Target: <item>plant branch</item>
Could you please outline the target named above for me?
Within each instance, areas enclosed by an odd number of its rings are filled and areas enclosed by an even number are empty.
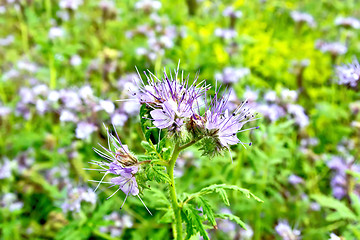
[[[176,226],[174,234],[175,239],[180,240],[182,240],[182,222],[180,209],[177,198],[176,193],[174,177],[174,167],[179,154],[181,150],[181,149],[178,144],[176,144],[174,149],[170,160],[169,161],[169,165],[167,169],[170,180],[171,180],[169,186],[170,190],[170,194],[172,205],[173,210],[175,215],[175,224]]]

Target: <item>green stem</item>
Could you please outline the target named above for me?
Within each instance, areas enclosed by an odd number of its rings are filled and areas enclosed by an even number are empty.
[[[169,185],[170,190],[170,194],[172,205],[173,210],[175,215],[175,218],[176,232],[174,232],[174,238],[178,240],[182,240],[182,224],[181,213],[176,194],[174,176],[174,167],[179,154],[182,149],[180,148],[179,144],[176,144],[169,162],[169,167],[167,168],[168,174],[169,176],[171,181]]]

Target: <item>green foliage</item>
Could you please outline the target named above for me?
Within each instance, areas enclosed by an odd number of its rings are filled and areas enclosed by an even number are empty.
[[[200,217],[199,212],[199,211],[195,209],[192,205],[184,205],[182,209],[183,216],[186,223],[186,239],[188,239],[192,236],[198,232],[199,232],[202,237],[207,240],[209,240],[209,239],[208,235],[204,226],[202,217]]]
[[[332,197],[330,197],[323,195],[312,195],[311,197],[317,201],[321,206],[334,210],[335,211],[327,215],[326,220],[328,221],[349,220],[358,220],[358,217],[342,202]]]

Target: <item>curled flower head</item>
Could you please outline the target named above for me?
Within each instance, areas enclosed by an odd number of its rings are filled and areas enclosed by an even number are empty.
[[[243,101],[241,105],[238,107],[231,113],[226,108],[230,94],[230,92],[224,95],[220,98],[218,97],[219,93],[217,92],[213,99],[211,101],[206,111],[205,116],[206,122],[205,124],[206,136],[212,138],[213,141],[217,149],[227,148],[231,145],[234,145],[240,142],[246,149],[245,144],[251,145],[251,143],[244,143],[237,138],[237,133],[243,132],[252,129],[258,129],[258,127],[255,127],[247,129],[242,129],[243,125],[249,122],[256,120],[256,114],[253,113],[251,108],[247,106],[248,101]]]
[[[108,199],[115,195],[119,190],[123,191],[126,195],[123,203],[121,207],[122,208],[127,198],[130,194],[139,198],[144,205],[148,212],[151,213],[146,206],[142,200],[139,195],[140,191],[136,179],[136,175],[139,170],[139,163],[136,157],[131,153],[126,145],[123,145],[115,129],[116,137],[110,133],[108,128],[106,128],[107,132],[108,140],[108,148],[105,147],[99,144],[103,151],[101,151],[98,149],[94,148],[94,151],[106,161],[91,161],[90,164],[98,165],[101,169],[87,169],[90,170],[96,170],[104,174],[100,181],[94,180],[90,180],[90,181],[99,183],[98,184],[94,191],[97,190],[101,183],[111,184],[109,188],[117,186],[115,187],[119,188],[111,195],[106,199]],[[107,175],[111,176],[109,181],[104,181]]]

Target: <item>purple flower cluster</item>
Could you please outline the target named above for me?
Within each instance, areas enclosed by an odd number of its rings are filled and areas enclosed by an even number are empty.
[[[231,113],[227,108],[228,100],[229,102],[230,93],[220,96],[220,91],[216,91],[215,96],[209,102],[205,94],[209,89],[205,81],[198,82],[198,76],[191,84],[188,77],[183,79],[183,73],[179,74],[178,68],[174,74],[164,72],[164,76],[160,79],[150,72],[144,72],[148,84],[140,83],[137,91],[133,91],[133,96],[137,98],[141,104],[145,104],[150,110],[151,120],[157,129],[167,129],[172,134],[176,134],[180,135],[187,130],[196,133],[196,138],[205,138],[212,139],[217,151],[242,142],[237,137],[237,133],[252,129],[242,129],[245,123],[255,120],[255,116],[252,112],[251,108],[247,107],[247,101],[245,101]]]
[[[95,96],[91,87],[86,85],[78,89],[70,89],[50,90],[48,86],[44,84],[35,82],[29,87],[22,87],[19,91],[20,100],[16,106],[15,114],[19,115],[26,119],[30,119],[33,115],[34,111],[32,111],[33,107],[39,115],[43,115],[46,113],[54,113],[59,116],[59,120],[64,123],[69,122],[77,124],[77,127],[75,131],[77,139],[87,139],[97,128],[96,116],[104,112],[110,115],[112,123],[117,126],[123,126],[128,119],[128,118],[137,114],[139,110],[139,104],[135,102],[132,102],[136,104],[126,103],[116,110],[115,105],[111,100],[104,100]],[[4,106],[0,108],[4,114],[1,115],[9,114],[9,109]]]
[[[343,85],[347,85],[354,88],[357,87],[358,83],[360,79],[360,65],[357,59],[354,59],[354,60],[351,64],[339,66],[336,67],[336,72],[338,79],[338,84]]]
[[[185,34],[184,29],[179,29],[174,25],[168,24],[169,20],[165,17],[161,17],[156,13],[152,13],[150,16],[150,21],[147,21],[145,24],[137,26],[137,28],[133,30],[130,30],[125,33],[128,39],[132,39],[139,36],[146,36],[147,47],[140,47],[136,49],[136,56],[146,56],[149,60],[154,61],[160,56],[164,56],[167,49],[171,49],[174,47],[176,39],[183,37]],[[150,1],[142,1],[147,3]],[[151,2],[157,2],[156,0]]]

